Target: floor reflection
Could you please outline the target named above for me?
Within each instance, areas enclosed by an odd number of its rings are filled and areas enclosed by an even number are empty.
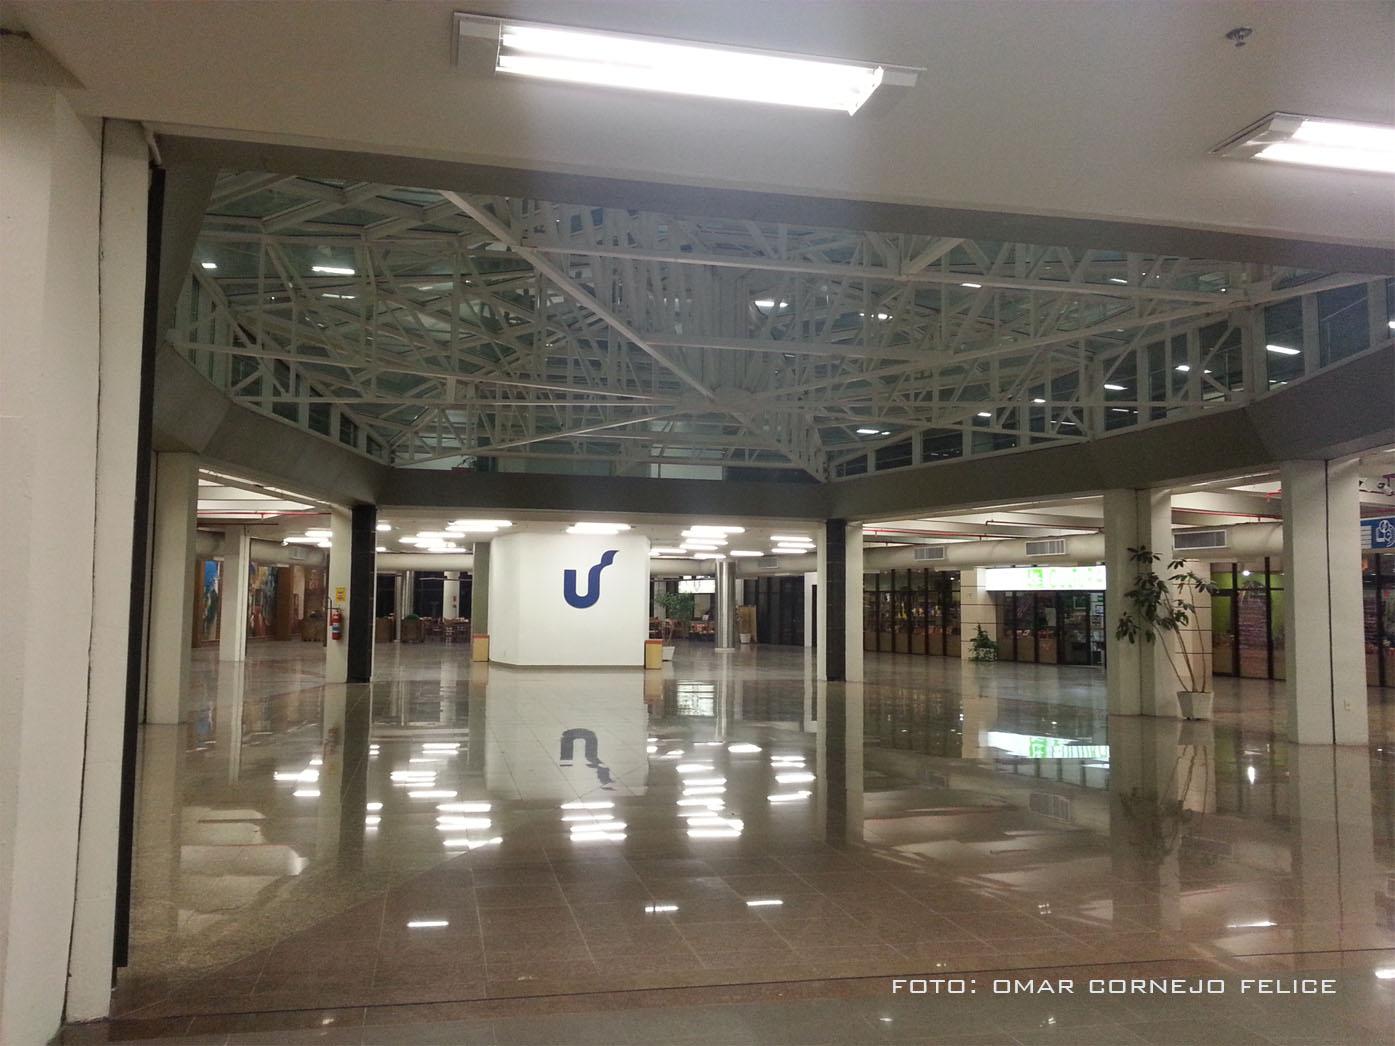
[[[375,684],[323,687],[317,676],[319,647],[289,643],[257,645],[245,666],[199,657],[186,725],[144,731],[131,966],[120,975],[118,1010],[152,1014],[479,998],[540,993],[1167,959],[1291,963],[1296,954],[1395,947],[1392,865],[1392,762],[1388,733],[1368,749],[1293,748],[1276,739],[1266,693],[1235,686],[1212,723],[1106,717],[1099,672],[1005,664],[986,669],[935,659],[869,657],[867,684],[817,684],[809,652],[786,648],[747,649],[734,656],[688,646],[662,673],[474,666],[460,647],[379,647]]]

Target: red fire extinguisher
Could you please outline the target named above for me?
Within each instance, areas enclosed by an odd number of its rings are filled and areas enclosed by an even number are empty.
[[[329,621],[330,625],[330,634],[332,640],[339,641],[343,639],[343,615],[341,610],[337,606],[331,608]]]

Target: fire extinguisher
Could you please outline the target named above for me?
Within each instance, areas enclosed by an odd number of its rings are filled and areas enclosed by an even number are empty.
[[[330,634],[332,640],[339,641],[343,639],[343,613],[337,606],[331,608],[329,621],[330,625]]]

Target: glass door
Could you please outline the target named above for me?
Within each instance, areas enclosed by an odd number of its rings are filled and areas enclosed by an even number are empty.
[[[1060,644],[1058,652],[1060,664],[1091,665],[1090,634],[1090,594],[1083,592],[1061,592],[1059,596],[1060,618]]]

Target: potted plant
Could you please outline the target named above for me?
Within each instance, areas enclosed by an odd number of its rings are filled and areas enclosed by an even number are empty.
[[[1178,698],[1183,717],[1187,719],[1211,719],[1214,696],[1210,688],[1210,663],[1197,622],[1196,600],[1201,594],[1214,595],[1218,588],[1213,582],[1186,569],[1184,560],[1173,560],[1168,563],[1169,577],[1162,578],[1153,567],[1163,558],[1145,546],[1127,550],[1136,571],[1132,586],[1124,593],[1125,609],[1117,620],[1116,637],[1133,643],[1161,641],[1168,662],[1179,685]]]
[[[983,629],[980,625],[976,625],[976,633],[970,641],[970,660],[980,662],[994,662],[998,660],[998,644]]]

